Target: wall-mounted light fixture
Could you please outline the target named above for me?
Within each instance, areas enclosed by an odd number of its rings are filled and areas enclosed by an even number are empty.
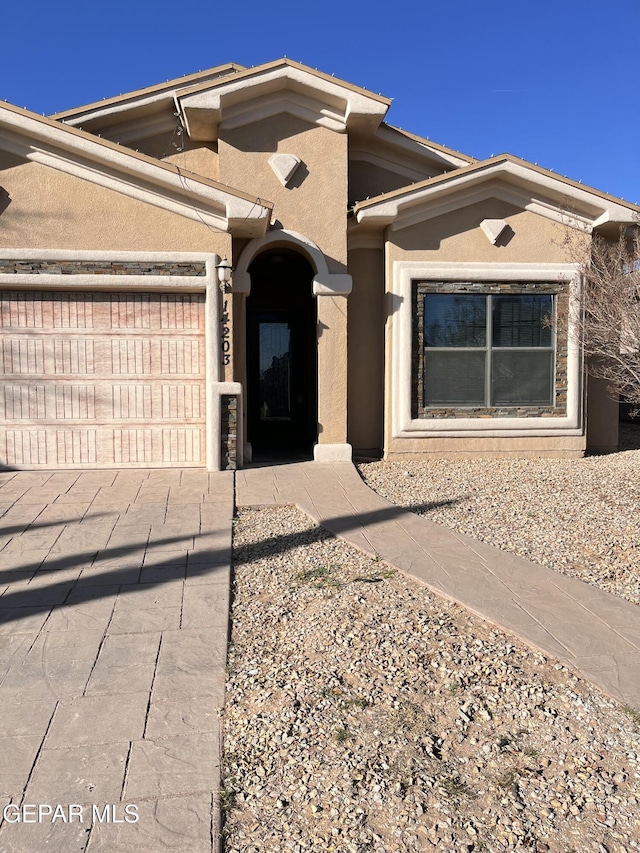
[[[219,285],[222,292],[228,292],[231,287],[231,281],[232,267],[225,256],[216,266]]]

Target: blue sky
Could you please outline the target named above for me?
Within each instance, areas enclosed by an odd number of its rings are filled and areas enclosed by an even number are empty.
[[[640,0],[513,0],[512,4],[464,0],[446,4],[429,0],[397,0],[384,4],[377,0],[297,0],[222,2],[195,0],[187,3],[141,0],[98,2],[36,0],[8,4],[3,11],[3,42],[0,54],[0,98],[41,113],[60,111],[230,61],[250,66],[286,56],[394,99],[387,121],[479,159],[506,151],[629,201],[640,203],[640,100],[638,35],[640,31]],[[385,4],[395,15],[387,18]]]

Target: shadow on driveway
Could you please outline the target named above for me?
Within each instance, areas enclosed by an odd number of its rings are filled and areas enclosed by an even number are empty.
[[[132,542],[128,547],[103,548],[49,558],[45,562],[0,571],[0,582],[8,584],[16,581],[14,571],[22,577],[31,571],[32,577],[17,589],[10,586],[0,598],[0,624],[19,620],[47,608],[88,602],[110,596],[119,589],[119,595],[131,595],[178,580],[209,577],[214,581],[216,572],[222,572],[229,560],[229,548],[194,550],[190,545],[194,537],[189,535]],[[390,505],[382,509],[325,519],[323,524],[333,535],[396,518],[411,511],[423,514],[432,509],[457,502],[452,500],[401,507]],[[316,535],[318,527],[314,524],[301,533],[287,534],[266,539],[264,543],[272,552],[283,553],[299,545],[304,534]],[[179,553],[147,563],[145,558],[149,549],[169,547]],[[56,572],[78,568],[82,573],[78,579],[55,580]],[[100,563],[116,560],[124,565],[99,571]],[[237,560],[244,563],[248,558],[247,548],[239,548],[235,554]],[[31,524],[24,535],[28,539],[28,530],[47,525]],[[50,585],[40,582],[46,578],[52,578]],[[30,589],[29,584],[37,579],[39,583]],[[94,519],[100,514],[85,517]]]

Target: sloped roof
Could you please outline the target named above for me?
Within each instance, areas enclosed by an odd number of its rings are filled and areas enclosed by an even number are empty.
[[[51,118],[101,134],[125,144],[134,143],[146,136],[175,129],[175,112],[183,107],[186,127],[195,136],[215,137],[223,105],[225,109],[225,121],[250,121],[259,118],[261,113],[291,111],[339,130],[366,129],[373,144],[381,143],[403,155],[425,158],[433,169],[444,171],[474,162],[474,158],[382,121],[391,103],[390,99],[287,58],[248,68],[236,63],[229,63],[80,107],[56,113]]]
[[[468,205],[489,197],[500,197],[545,216],[584,228],[596,228],[609,223],[632,223],[640,213],[640,207],[594,189],[508,154],[502,154],[391,192],[360,202],[354,206],[353,215],[357,222],[398,229]]]
[[[404,131],[386,123],[382,122],[372,135],[359,135],[350,139],[349,152],[349,163],[361,163],[393,173],[400,179],[396,186],[408,185],[422,181],[430,177],[462,167],[474,162],[473,158]],[[352,201],[359,201],[360,199],[351,197]]]
[[[233,231],[244,236],[258,236],[266,232],[273,204],[222,184],[183,170],[172,164],[149,157],[54,120],[3,102],[0,106],[0,148],[31,161],[41,163],[58,170],[207,224],[220,230]]]
[[[389,99],[286,58],[282,58],[223,78],[190,86],[176,92],[176,103],[191,139],[215,141],[224,110],[226,127],[248,123],[284,110],[299,114],[311,121],[340,132],[350,129],[374,131],[379,125],[391,104]]]
[[[94,135],[102,128],[113,130],[120,142],[128,126],[133,134],[160,121],[174,120],[177,108],[193,139],[214,140],[224,112],[225,127],[239,126],[285,110],[340,132],[356,131],[364,159],[371,155],[371,145],[383,144],[396,160],[405,153],[416,162],[423,156],[431,169],[444,173],[355,204],[352,217],[365,228],[388,226],[401,228],[488,197],[500,197],[554,219],[572,222],[576,227],[589,228],[634,221],[640,212],[639,207],[507,154],[480,161],[383,122],[391,100],[292,60],[284,58],[251,68],[229,63],[45,118],[9,105],[0,105],[0,147],[136,197],[193,218],[209,217],[214,226],[252,236],[266,232],[272,204],[219,183],[181,170],[176,165],[135,152]],[[420,170],[407,167],[406,180],[419,176]],[[76,127],[83,123],[92,133]]]
[[[445,163],[453,163],[458,167],[477,162],[477,159],[471,156],[437,143],[431,140],[412,133],[384,122],[380,129],[387,129],[392,132],[398,139],[397,144],[402,144],[399,140],[404,138],[406,146],[419,147],[442,159]]]
[[[225,75],[234,74],[245,69],[245,66],[234,63],[227,63],[201,71],[169,80],[165,82],[140,89],[53,114],[50,118],[77,126],[87,124],[93,120],[126,111],[131,112],[161,101],[172,101],[176,90],[195,85],[206,83]]]

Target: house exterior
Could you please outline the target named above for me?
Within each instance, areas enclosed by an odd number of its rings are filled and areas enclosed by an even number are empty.
[[[617,408],[601,382],[586,379],[579,341],[573,332],[580,307],[580,272],[572,246],[588,247],[592,232],[615,235],[640,209],[506,154],[481,162],[386,124],[390,100],[287,59],[248,69],[230,64],[47,118],[0,103],[0,373],[0,465],[20,469],[158,466],[233,468],[261,452],[280,448],[312,453],[318,461],[382,455],[390,459],[489,454],[576,456],[617,446]],[[229,284],[219,282],[227,265],[233,267]]]

